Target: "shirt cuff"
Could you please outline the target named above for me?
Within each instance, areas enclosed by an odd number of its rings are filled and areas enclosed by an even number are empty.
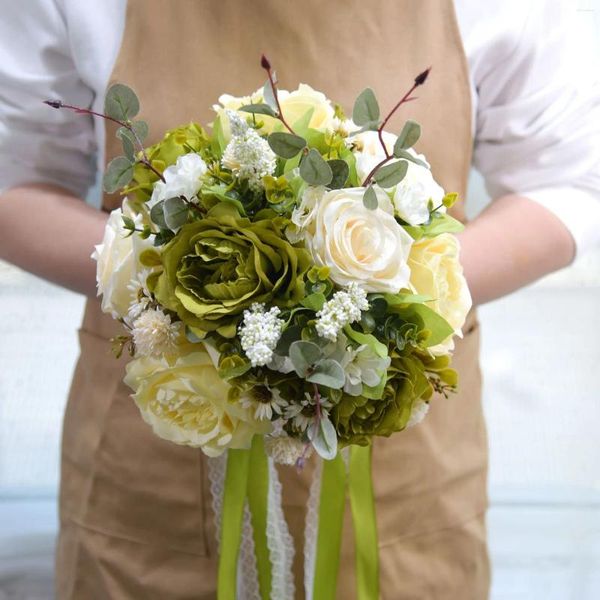
[[[576,260],[588,251],[600,246],[600,194],[577,187],[553,187],[517,192],[517,193],[534,201],[546,208],[562,221],[573,237],[576,247]]]

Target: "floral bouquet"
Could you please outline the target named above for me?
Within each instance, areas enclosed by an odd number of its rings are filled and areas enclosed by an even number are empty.
[[[421,421],[435,392],[446,394],[456,388],[457,374],[449,367],[454,335],[459,335],[471,302],[459,261],[459,245],[453,234],[463,226],[445,212],[457,199],[434,182],[427,160],[412,149],[420,135],[420,125],[408,120],[398,136],[383,130],[392,115],[427,78],[429,70],[418,76],[408,92],[383,120],[374,92],[367,87],[356,99],[351,120],[323,94],[304,84],[291,93],[280,89],[266,57],[260,61],[268,76],[265,86],[248,97],[221,96],[210,133],[195,122],[167,132],[161,142],[144,148],[148,125],[136,118],[139,102],[133,90],[119,83],[108,90],[104,117],[118,123],[124,154],[109,162],[104,178],[104,191],[126,195],[121,208],[111,212],[103,242],[94,251],[103,310],[124,324],[124,333],[113,340],[117,356],[126,349],[131,356],[125,380],[142,415],[157,435],[176,443],[198,447],[220,467],[213,467],[220,540],[219,598],[235,598],[239,551],[252,554],[251,578],[263,598],[292,598],[290,537],[282,517],[280,488],[273,462],[301,467],[312,452],[324,458],[309,515],[320,531],[308,541],[307,576],[315,598],[330,598],[335,592],[335,574],[330,572],[338,554],[346,485],[353,508],[356,542],[367,557],[357,561],[357,578],[364,597],[377,597],[377,540],[370,475],[370,448],[374,436],[389,436]],[[247,521],[254,527],[249,551],[244,541]],[[50,100],[49,105],[91,112]]]

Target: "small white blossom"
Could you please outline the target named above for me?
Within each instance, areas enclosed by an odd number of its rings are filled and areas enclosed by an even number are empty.
[[[253,367],[266,365],[273,359],[273,352],[281,336],[284,323],[278,316],[280,312],[279,307],[273,307],[266,313],[264,304],[254,303],[249,310],[244,311],[243,323],[239,329],[239,334],[242,348],[250,360]]]
[[[133,300],[130,304],[126,320],[130,325],[141,315],[143,311],[147,310],[151,301],[151,294],[147,286],[147,278],[152,273],[151,269],[145,268],[138,272],[130,281],[126,288],[131,292]]]
[[[180,332],[181,323],[177,322],[173,323],[170,316],[166,314],[160,309],[150,309],[143,312],[133,323],[132,332],[133,341],[136,348],[136,353],[142,356],[148,356],[159,357],[164,354],[172,353],[176,350],[178,337]]]
[[[334,117],[331,122],[331,125],[329,129],[332,133],[336,133],[342,137],[347,138],[351,134],[359,130],[361,128],[355,124],[352,119],[341,119],[338,117]]]
[[[202,184],[201,179],[207,172],[207,166],[204,160],[196,153],[190,153],[178,157],[176,163],[166,168],[163,173],[164,182],[158,181],[154,186],[152,196],[146,207],[151,208],[160,201],[175,197],[183,196],[187,199],[191,201],[195,198]]]
[[[407,424],[407,428],[414,426],[420,423],[424,419],[430,408],[429,403],[422,400],[417,400],[413,406],[409,420]]]
[[[360,320],[362,311],[367,310],[369,306],[366,293],[356,282],[352,282],[344,291],[339,291],[334,294],[331,300],[325,303],[323,307],[316,315],[318,319],[316,325],[316,329],[319,336],[332,341],[336,340],[339,332],[347,325],[356,321]]]
[[[288,403],[280,394],[276,388],[271,388],[265,385],[257,388],[244,395],[240,399],[240,403],[243,408],[249,409],[253,409],[253,415],[256,420],[271,420],[274,415],[282,415]]]
[[[273,173],[276,167],[276,156],[269,146],[268,142],[260,136],[256,130],[248,126],[246,122],[233,111],[227,111],[231,127],[232,137],[225,149],[222,159],[222,166],[229,169],[241,180],[247,180],[251,189],[258,190],[262,188],[262,178]]]
[[[298,460],[303,457],[308,458],[312,453],[312,446],[304,444],[296,438],[290,437],[285,434],[271,436],[265,436],[265,449],[268,455],[277,463],[287,465],[295,465]]]

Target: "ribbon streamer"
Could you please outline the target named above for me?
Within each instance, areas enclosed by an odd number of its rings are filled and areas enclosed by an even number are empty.
[[[378,539],[371,466],[372,452],[372,445],[364,447],[353,446],[350,453],[349,474],[349,492],[355,541],[357,600],[379,600],[379,568]]]

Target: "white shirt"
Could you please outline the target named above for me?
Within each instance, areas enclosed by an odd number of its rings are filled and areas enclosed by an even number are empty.
[[[590,52],[581,52],[566,24],[574,12],[567,0],[503,0],[499,2],[455,0],[456,10],[469,68],[473,104],[474,166],[482,173],[492,198],[513,192],[528,197],[549,209],[563,221],[576,241],[579,256],[586,249],[600,244],[600,85],[597,79],[598,66],[590,65],[585,76],[580,75],[583,60],[591,60]],[[96,178],[96,164],[103,165],[104,125],[68,111],[54,111],[40,102],[50,98],[101,110],[107,83],[119,50],[124,24],[126,0],[104,0],[92,3],[84,0],[30,0],[25,4],[11,0],[0,1],[0,190],[30,182],[55,182],[83,197]]]

